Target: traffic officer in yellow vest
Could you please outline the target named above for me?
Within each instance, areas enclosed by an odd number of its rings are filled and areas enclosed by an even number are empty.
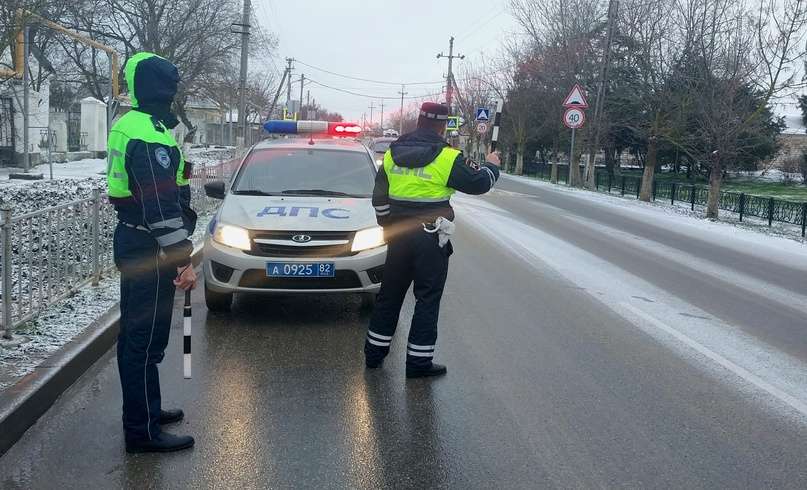
[[[412,282],[416,303],[407,344],[406,374],[409,379],[446,374],[446,367],[432,362],[435,350],[440,302],[447,276],[449,256],[454,252],[449,238],[454,228],[454,213],[449,201],[455,190],[469,194],[484,194],[493,187],[499,176],[499,157],[492,152],[481,165],[465,159],[461,152],[453,148],[443,139],[448,117],[448,109],[445,105],[428,102],[421,106],[416,130],[402,136],[390,145],[376,179],[372,202],[375,208],[378,222],[384,228],[388,249],[382,285],[365,339],[365,358],[367,368],[379,368],[389,351],[397,325],[400,311],[406,293]]]
[[[163,358],[168,341],[176,286],[185,290],[195,287],[196,278],[190,259],[193,244],[188,240],[195,226],[196,216],[190,207],[189,169],[171,133],[178,121],[170,109],[180,81],[176,67],[164,58],[145,52],[134,55],[126,64],[124,72],[133,109],[118,120],[111,129],[108,145],[108,195],[116,210],[119,221],[114,234],[114,261],[121,274],[121,313],[117,355],[123,398],[123,422],[127,452],[167,452],[193,447],[194,439],[189,436],[177,436],[162,431],[162,426],[183,419],[182,410],[162,410],[157,365]]]

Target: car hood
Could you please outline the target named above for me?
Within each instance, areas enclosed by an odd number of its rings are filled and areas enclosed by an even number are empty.
[[[315,231],[352,231],[377,226],[375,215],[370,198],[289,197],[255,196],[242,196],[229,194],[223,203],[218,216],[220,222],[236,225],[252,230]]]

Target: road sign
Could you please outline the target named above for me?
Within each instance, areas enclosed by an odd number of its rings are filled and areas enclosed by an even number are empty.
[[[458,116],[449,116],[447,122],[447,129],[450,131],[454,131],[459,129],[460,125],[460,121]]]
[[[488,124],[485,122],[478,122],[477,125],[476,129],[479,134],[484,134],[487,132],[488,128]]]
[[[479,107],[476,111],[476,118],[474,118],[478,121],[488,121],[490,118],[490,113],[489,109],[483,107]]]
[[[575,84],[572,89],[564,100],[562,106],[569,108],[577,108],[584,109],[589,107],[583,89],[579,84]]]
[[[567,109],[564,113],[563,118],[563,122],[568,128],[573,129],[578,129],[582,127],[585,121],[585,112],[579,108],[573,107]]]

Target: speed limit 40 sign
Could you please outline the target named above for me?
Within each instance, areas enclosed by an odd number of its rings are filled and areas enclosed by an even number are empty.
[[[583,110],[579,108],[572,107],[567,109],[564,113],[563,118],[563,122],[565,126],[571,129],[579,129],[584,125],[585,121],[585,114]]]

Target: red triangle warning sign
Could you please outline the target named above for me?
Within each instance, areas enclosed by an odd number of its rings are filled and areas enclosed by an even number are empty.
[[[564,100],[562,106],[568,108],[580,108],[584,109],[589,107],[583,89],[579,84],[575,84],[572,89]]]

